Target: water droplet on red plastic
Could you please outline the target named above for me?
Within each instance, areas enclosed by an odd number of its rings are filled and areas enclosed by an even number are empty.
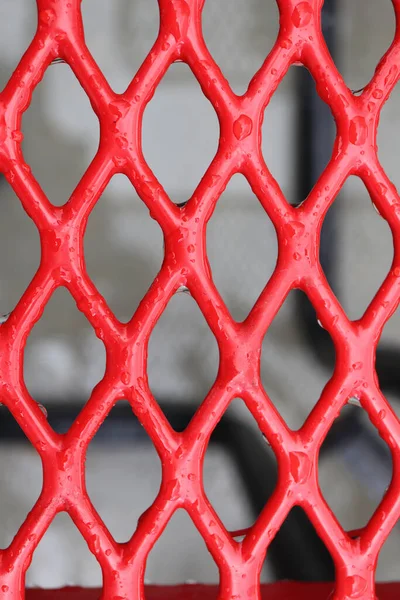
[[[309,458],[306,453],[300,452],[290,452],[290,471],[293,478],[296,483],[305,483],[309,477],[311,472],[311,463]]]
[[[361,598],[364,594],[367,588],[367,584],[366,580],[362,577],[358,575],[354,575],[346,577],[345,582],[345,594],[351,598]]]
[[[383,183],[379,183],[381,184],[378,184],[379,190],[382,195],[386,195],[387,191],[387,187]]]
[[[130,380],[129,373],[125,372],[124,371],[121,375],[121,379],[122,383],[126,385],[128,384]]]
[[[303,223],[299,221],[291,221],[284,226],[285,232],[286,235],[291,238],[297,235],[299,236],[303,234],[305,227]]]
[[[361,403],[359,399],[356,397],[353,396],[348,399],[348,404],[359,407],[361,407]]]
[[[51,9],[48,9],[40,11],[39,16],[39,21],[44,24],[47,25],[51,25],[54,21],[56,17],[56,16],[55,12]]]
[[[384,84],[385,82],[385,86],[389,86],[393,84],[397,76],[398,70],[398,69],[397,65],[393,65],[390,69],[388,74],[385,79]]]
[[[8,314],[0,315],[0,324],[1,324],[5,323],[8,319],[11,313],[6,313]]]
[[[92,535],[89,542],[89,545],[94,554],[98,554],[100,550],[100,541],[98,536],[96,535]]]
[[[178,480],[177,479],[173,479],[168,482],[168,483],[166,487],[166,493],[169,497],[171,501],[177,500],[179,498],[180,490],[180,484]]]
[[[312,8],[308,2],[300,2],[295,8],[292,14],[292,21],[296,28],[300,28],[308,25],[311,19],[312,15]]]
[[[46,418],[48,417],[48,412],[46,408],[42,404],[38,403],[38,406]]]
[[[263,433],[262,432],[262,436],[266,444],[270,447],[271,445],[268,440],[265,434]]]
[[[383,91],[379,89],[376,89],[372,94],[375,99],[381,99],[383,96]]]
[[[233,131],[235,136],[238,140],[243,140],[251,134],[253,126],[252,120],[246,115],[242,114],[234,123],[233,127]]]
[[[190,295],[190,289],[185,286],[180,286],[176,291],[176,293],[184,293]]]
[[[349,133],[349,138],[351,143],[355,145],[363,145],[367,138],[368,132],[368,128],[364,117],[360,116],[355,118],[350,122]]]
[[[361,370],[363,366],[363,363],[360,361],[352,364],[352,369],[355,370]]]
[[[22,141],[24,137],[22,132],[18,130],[14,130],[11,135],[12,139],[17,142],[21,142]]]
[[[218,549],[222,549],[224,547],[224,543],[222,539],[218,536],[215,534],[213,534],[212,537],[214,540]]]
[[[292,44],[292,40],[289,38],[282,40],[280,45],[284,48],[287,49],[291,48]]]

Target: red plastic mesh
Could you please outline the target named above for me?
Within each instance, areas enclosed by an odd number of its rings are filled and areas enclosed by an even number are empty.
[[[399,32],[361,96],[352,95],[331,59],[321,33],[321,0],[278,0],[281,17],[278,40],[243,96],[235,96],[207,49],[202,35],[201,16],[204,0],[160,0],[161,28],[152,50],[124,94],[114,93],[85,45],[79,0],[38,0],[38,30],[30,46],[0,97],[0,167],[40,232],[42,256],[38,272],[0,332],[1,397],[42,458],[44,477],[42,494],[8,549],[0,551],[0,599],[23,599],[24,575],[36,547],[58,511],[67,511],[102,567],[105,599],[144,598],[143,577],[147,557],[174,512],[181,507],[189,513],[220,570],[220,599],[260,598],[259,573],[269,544],[294,505],[301,505],[331,553],[336,566],[336,599],[374,599],[374,572],[379,551],[400,515],[400,429],[398,419],[381,393],[375,371],[375,350],[383,327],[400,299],[400,253],[396,242],[393,266],[361,320],[350,322],[328,284],[319,261],[319,235],[325,215],[349,174],[362,178],[375,204],[390,226],[396,241],[400,233],[400,198],[377,159],[376,136],[380,112],[399,77],[400,49]],[[117,173],[125,173],[165,233],[165,258],[160,272],[129,323],[119,323],[88,276],[85,267],[83,241],[87,218],[112,176]],[[66,435],[57,435],[25,388],[23,377],[23,353],[26,339],[56,287],[65,285],[107,349],[107,371]],[[61,207],[52,206],[25,161],[21,149],[21,118],[48,65],[58,56],[70,65],[100,120],[101,136],[98,152],[67,203]],[[218,152],[188,203],[183,208],[173,204],[144,160],[141,145],[141,123],[144,110],[170,64],[180,59],[188,64],[219,117],[221,131]],[[154,504],[145,512],[128,544],[118,544],[112,537],[91,503],[85,488],[85,455],[88,445],[114,404],[121,398],[127,398],[160,455],[163,470],[162,485]],[[307,199],[299,208],[290,207],[264,161],[261,150],[261,128],[264,111],[280,81],[294,62],[300,62],[311,71],[321,98],[329,104],[338,128],[332,158]],[[275,271],[244,323],[237,323],[231,317],[212,279],[206,253],[206,228],[219,197],[234,173],[243,173],[275,226],[278,238],[279,254]],[[253,527],[242,541],[236,541],[225,528],[204,494],[202,483],[202,463],[211,433],[233,398],[241,396],[271,444],[280,466],[276,489]],[[260,383],[260,350],[263,337],[291,288],[301,288],[308,296],[335,345],[337,355],[335,372],[301,430],[289,430]],[[172,295],[181,285],[189,287],[220,347],[220,369],[215,383],[183,434],[173,431],[149,390],[146,367],[149,336]],[[350,396],[357,396],[392,452],[394,468],[393,481],[375,513],[356,539],[343,530],[321,494],[318,483],[318,451],[337,414]],[[393,0],[397,19],[400,15],[400,0]]]

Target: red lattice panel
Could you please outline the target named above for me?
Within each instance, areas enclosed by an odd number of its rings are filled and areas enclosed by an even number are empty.
[[[318,259],[320,232],[325,215],[349,175],[357,175],[364,181],[375,205],[391,227],[395,241],[400,237],[400,198],[377,159],[376,137],[380,111],[399,78],[400,52],[399,32],[361,96],[352,95],[329,55],[321,33],[321,0],[278,0],[281,17],[278,40],[243,96],[235,96],[207,49],[202,35],[201,16],[204,0],[159,0],[161,19],[160,32],[151,52],[124,94],[114,93],[85,45],[79,0],[38,0],[38,30],[30,46],[0,97],[0,167],[39,230],[43,257],[37,273],[0,333],[1,397],[41,457],[45,476],[41,496],[9,547],[0,552],[0,599],[23,599],[24,575],[37,545],[57,513],[67,511],[102,567],[105,600],[143,599],[146,558],[176,509],[183,508],[189,513],[220,570],[220,599],[260,599],[259,574],[270,542],[294,505],[302,506],[333,557],[336,567],[335,599],[374,599],[374,573],[378,554],[400,514],[400,429],[398,420],[380,390],[375,371],[375,351],[383,326],[400,302],[400,248],[396,242],[393,266],[361,320],[350,322],[328,284]],[[85,268],[83,239],[88,216],[114,174],[124,172],[164,232],[165,256],[162,268],[129,324],[119,323],[88,276]],[[26,339],[57,286],[65,286],[104,343],[107,351],[107,371],[67,434],[58,436],[28,393],[23,380],[23,353]],[[67,203],[61,207],[52,206],[25,161],[21,149],[21,118],[48,65],[58,56],[69,64],[86,93],[100,121],[101,137],[98,152]],[[144,160],[141,144],[141,123],[144,110],[169,66],[178,59],[188,64],[217,113],[220,124],[219,150],[189,202],[183,208],[173,204]],[[153,505],[143,515],[128,544],[115,542],[94,508],[85,488],[85,453],[90,442],[116,401],[127,398],[149,435],[163,463],[162,487]],[[261,150],[261,128],[264,112],[275,90],[292,63],[301,61],[314,77],[320,97],[329,104],[338,128],[333,156],[307,199],[299,208],[290,207],[264,161]],[[206,227],[220,196],[234,172],[243,173],[276,228],[280,248],[276,268],[245,322],[234,322],[212,280],[206,252]],[[260,351],[263,337],[291,288],[301,288],[308,296],[336,346],[336,371],[300,431],[289,430],[260,383]],[[253,527],[242,541],[236,541],[226,529],[203,493],[202,464],[210,435],[233,398],[241,396],[270,443],[279,463],[279,478],[276,489]],[[183,434],[174,432],[149,390],[146,370],[148,338],[169,300],[181,285],[189,287],[220,347],[220,369],[214,385]],[[356,540],[345,532],[327,505],[318,486],[318,451],[341,407],[355,394],[392,451],[394,470],[392,482],[378,508]],[[400,0],[393,0],[396,17],[400,18]]]

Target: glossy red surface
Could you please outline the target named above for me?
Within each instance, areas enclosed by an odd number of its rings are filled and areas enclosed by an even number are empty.
[[[242,97],[235,96],[206,47],[201,28],[202,0],[160,0],[161,28],[152,50],[124,94],[114,93],[85,45],[79,0],[38,0],[38,29],[31,45],[0,96],[0,167],[40,232],[42,253],[40,268],[0,332],[0,376],[1,402],[6,404],[43,460],[44,480],[42,494],[9,547],[0,552],[0,600],[18,600],[24,597],[24,576],[36,547],[58,511],[67,511],[102,567],[105,600],[143,599],[146,558],[176,509],[183,507],[189,514],[221,571],[220,599],[260,599],[259,574],[269,544],[294,505],[301,505],[331,553],[336,566],[335,600],[375,598],[374,575],[378,554],[400,514],[399,422],[380,390],[375,371],[375,351],[383,327],[398,304],[400,292],[400,198],[377,159],[376,136],[381,108],[398,80],[400,59],[399,28],[393,43],[360,96],[352,95],[329,55],[321,33],[320,15],[322,0],[279,0],[280,32],[275,45]],[[83,239],[88,216],[115,173],[125,173],[165,233],[165,258],[160,272],[129,323],[118,322],[85,270]],[[57,286],[65,286],[104,343],[107,351],[107,372],[67,434],[58,436],[26,389],[23,378],[23,356],[25,341]],[[100,122],[101,138],[98,152],[67,203],[61,207],[52,206],[23,157],[21,119],[47,67],[57,56],[67,61],[88,96]],[[141,124],[144,109],[172,61],[186,61],[218,115],[221,130],[218,152],[188,203],[182,208],[174,205],[146,163],[141,149]],[[126,397],[155,445],[162,463],[163,477],[160,493],[141,519],[128,544],[115,542],[91,502],[85,487],[85,456],[87,447],[115,402]],[[289,206],[263,159],[261,148],[261,126],[265,109],[289,66],[298,61],[310,70],[322,99],[329,104],[337,125],[337,137],[330,162],[305,202],[298,209]],[[350,322],[328,284],[319,261],[319,243],[322,221],[348,175],[361,176],[377,209],[393,230],[395,252],[393,266],[361,320]],[[206,252],[206,228],[219,197],[234,173],[243,173],[276,228],[280,250],[275,271],[244,323],[232,319],[212,279]],[[233,539],[206,498],[202,483],[202,465],[210,434],[234,397],[242,398],[271,444],[280,466],[277,487],[256,523],[241,542]],[[334,340],[337,356],[335,372],[301,430],[289,430],[260,383],[260,353],[263,337],[290,290],[302,288],[316,308],[319,320]],[[148,338],[170,298],[182,286],[187,286],[219,343],[220,369],[212,389],[183,433],[174,432],[149,390],[146,370]],[[331,424],[350,396],[357,396],[392,452],[394,477],[379,507],[356,540],[345,532],[323,498],[318,483],[318,452]],[[315,586],[315,597],[323,597],[328,588]],[[392,0],[397,18],[400,14],[400,0]],[[294,597],[282,591],[280,599]]]

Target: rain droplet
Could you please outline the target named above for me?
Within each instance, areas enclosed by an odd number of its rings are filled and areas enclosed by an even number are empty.
[[[356,362],[352,364],[352,369],[355,370],[361,370],[363,366],[363,363],[360,361]]]
[[[393,65],[390,69],[388,74],[385,79],[384,84],[385,82],[385,86],[389,86],[393,84],[395,80],[397,75],[398,69],[397,65]]]
[[[359,399],[353,396],[349,398],[347,402],[348,404],[362,408],[362,407],[361,403]]]
[[[13,141],[20,142],[22,141],[24,137],[23,133],[19,130],[14,130],[13,132],[12,130],[11,136]]]
[[[367,588],[367,584],[366,580],[362,577],[358,575],[354,575],[346,577],[345,582],[345,594],[353,598],[361,598],[364,594]]]
[[[190,291],[188,287],[184,286],[180,286],[176,291],[176,293],[182,293],[189,294],[190,296]]]
[[[121,382],[126,385],[128,384],[130,380],[129,373],[127,372],[123,372],[121,375]]]
[[[44,24],[49,25],[55,20],[56,16],[55,12],[51,9],[46,9],[48,10],[41,10],[39,14],[39,18],[40,22]]]
[[[304,27],[309,24],[312,16],[312,8],[308,2],[300,2],[295,8],[292,14],[292,21],[295,27],[299,28]]]
[[[270,447],[271,447],[271,445],[268,440],[265,434],[263,433],[262,432],[262,436],[266,444]]]
[[[381,99],[383,96],[383,91],[379,89],[376,89],[372,94],[375,99]]]
[[[235,136],[238,140],[242,140],[249,136],[252,132],[253,124],[252,120],[246,115],[242,114],[233,124],[233,131]]]
[[[48,417],[48,412],[44,405],[40,404],[42,403],[37,403],[39,408],[46,418]]]
[[[311,473],[311,463],[308,455],[302,452],[290,452],[290,471],[293,478],[296,483],[305,483],[309,477]]]
[[[379,210],[376,205],[372,202],[372,205],[374,209],[379,216],[381,216],[381,214]]]
[[[224,547],[224,543],[222,539],[218,536],[215,534],[213,534],[212,537],[213,538],[216,545],[218,549],[222,549]]]
[[[368,128],[364,117],[360,116],[355,118],[350,122],[349,131],[349,139],[351,143],[358,146],[364,144],[367,138],[368,132]]]

